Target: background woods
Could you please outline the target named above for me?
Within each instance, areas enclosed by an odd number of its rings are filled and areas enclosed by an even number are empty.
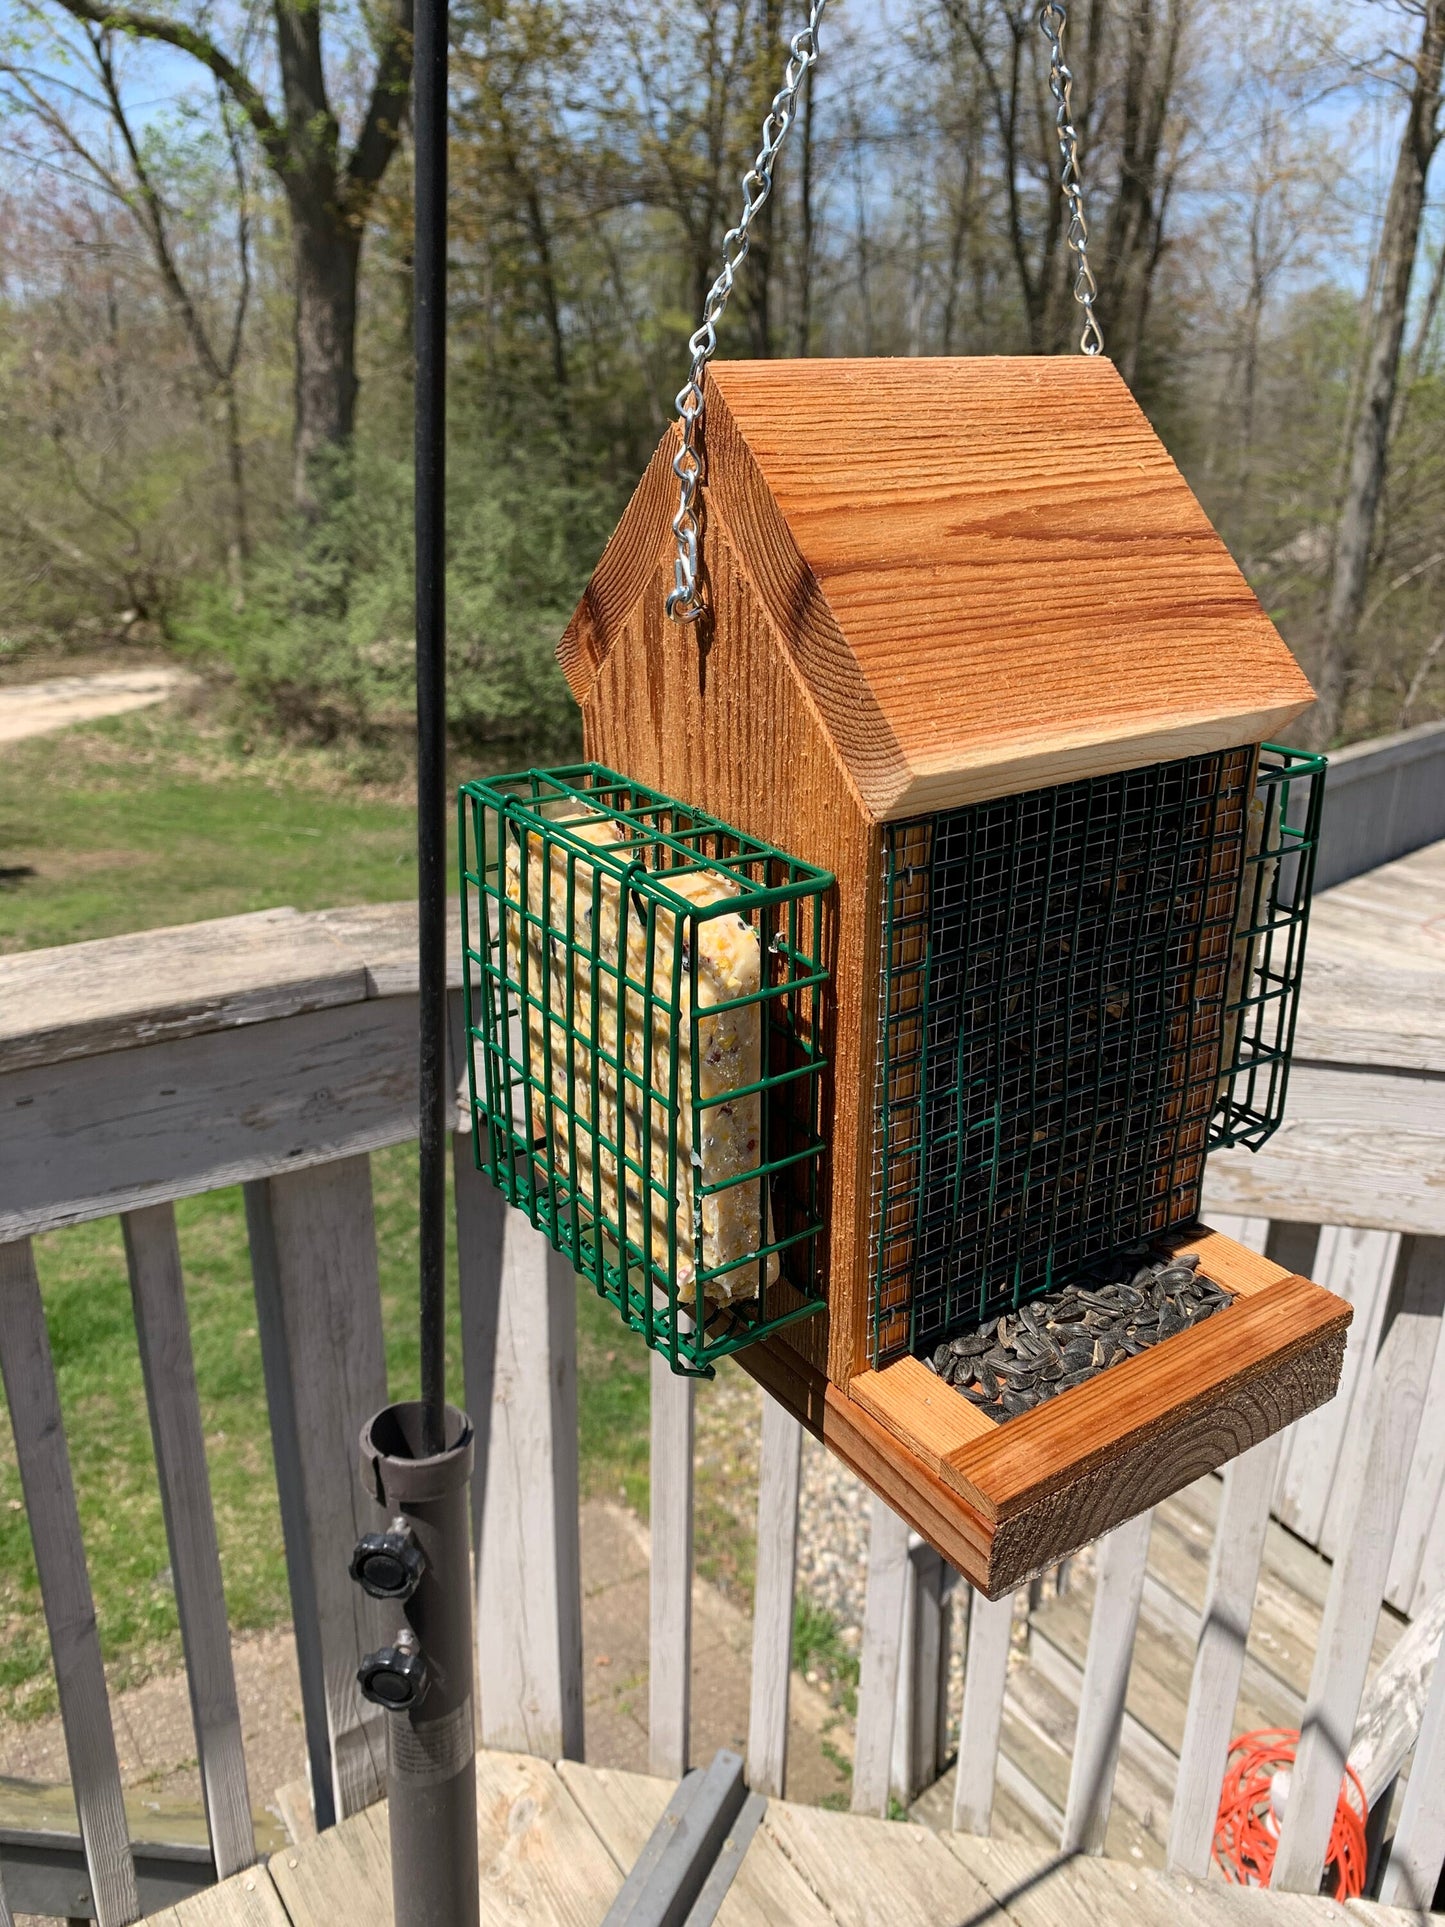
[[[386,737],[409,708],[409,0],[192,9],[186,1],[6,0],[0,71],[7,158],[0,180],[0,661],[57,638],[161,640],[229,668],[244,701],[310,736]],[[1437,176],[1445,0],[1320,0],[1285,31],[1261,0],[1092,0],[1073,9],[1069,46],[1102,326],[1111,352],[1319,685],[1318,739],[1344,740],[1445,714],[1445,253]],[[692,329],[799,10],[772,0],[456,0],[453,12],[453,722],[459,744],[500,762],[570,740],[571,713],[550,661],[553,638],[670,410]],[[1069,353],[1076,345],[1044,44],[1032,0],[900,0],[883,11],[839,1],[724,335],[731,354]]]

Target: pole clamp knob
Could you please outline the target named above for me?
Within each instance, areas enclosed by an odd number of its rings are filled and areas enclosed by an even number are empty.
[[[364,1698],[391,1711],[408,1711],[418,1706],[425,1696],[430,1681],[426,1662],[410,1629],[404,1627],[397,1635],[394,1643],[364,1657],[357,1672],[359,1688]]]
[[[400,1602],[408,1601],[416,1591],[426,1569],[425,1556],[406,1520],[397,1517],[386,1531],[367,1533],[359,1539],[351,1557],[349,1573],[370,1597]]]

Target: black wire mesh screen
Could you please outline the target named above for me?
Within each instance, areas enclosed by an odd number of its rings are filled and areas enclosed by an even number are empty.
[[[883,994],[875,1127],[874,1362],[918,1350],[1064,1281],[1085,1263],[1196,1216],[1211,1120],[1220,1096],[1228,998],[1255,781],[1256,749],[1248,746],[1021,794],[886,828],[884,844]]]

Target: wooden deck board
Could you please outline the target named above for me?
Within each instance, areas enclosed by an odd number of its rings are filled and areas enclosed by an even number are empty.
[[[349,1927],[393,1927],[389,1848],[384,1807],[366,1808],[301,1846],[275,1854],[267,1865],[292,1927],[320,1927],[327,1922],[347,1922]],[[185,1908],[180,1910],[182,1927],[193,1927]]]
[[[945,1837],[948,1847],[987,1891],[997,1910],[994,1917],[1025,1927],[1080,1927],[1078,1923],[1105,1920],[1112,1906],[1117,1919],[1129,1921],[1131,1927],[1199,1927],[1199,1923],[1172,1891],[1161,1891],[1158,1877],[1143,1869],[1081,1855],[1042,1854],[1016,1844],[958,1834]]]
[[[995,1912],[987,1891],[935,1834],[920,1826],[775,1802],[769,1808],[762,1825],[841,1927],[892,1927],[904,1921],[957,1923],[988,1920]]]
[[[1329,1900],[1230,1887],[1217,1878],[1205,1882],[1174,1878],[1162,1872],[1096,1857],[1046,1854],[1015,1841],[985,1840],[958,1834],[945,1836],[947,1846],[987,1889],[1000,1911],[992,1918],[1022,1927],[1077,1927],[1080,1922],[1107,1922],[1129,1927],[1345,1927],[1364,1902],[1345,1907]],[[1369,1904],[1368,1917],[1379,1927],[1406,1927],[1416,1916]]]
[[[592,1827],[622,1869],[631,1869],[674,1790],[671,1781],[651,1776],[561,1762],[558,1773]],[[719,1927],[772,1927],[782,1919],[792,1927],[832,1927],[835,1917],[802,1878],[764,1828],[759,1828],[717,1916]]]
[[[1241,1148],[1217,1152],[1210,1158],[1204,1196],[1205,1215],[1234,1212],[1268,1217],[1288,1198],[1291,1218],[1314,1223],[1438,1235],[1445,1229],[1437,1173],[1445,1127],[1438,1073],[1445,1061],[1445,1000],[1439,995],[1445,959],[1445,840],[1323,892],[1314,904],[1295,1041],[1288,1116],[1279,1133],[1257,1154]]]
[[[479,1847],[484,1911],[538,1927],[598,1927],[622,1883],[622,1872],[550,1763],[519,1755],[485,1751],[477,1755]],[[393,1927],[386,1807],[378,1805],[323,1833],[315,1841],[273,1857],[270,1865],[293,1927],[331,1927],[343,1920],[351,1927]]]
[[[253,1867],[195,1896],[183,1903],[148,1917],[154,1927],[293,1927],[292,1919],[282,1902],[266,1867]]]
[[[552,1765],[521,1755],[482,1751],[477,1755],[479,1843],[482,1870],[483,1912],[529,1922],[557,1923],[557,1927],[597,1927],[623,1883],[624,1871],[608,1850]]]
[[[773,1801],[718,1917],[722,1927],[894,1927],[906,1920],[952,1927],[1201,1927],[1343,1927],[1351,1917],[1379,1927],[1405,1927],[1417,1917],[1394,1909],[1232,1889],[1220,1881],[1182,1882],[1132,1862],[1058,1853],[1025,1841],[988,1839]],[[505,1919],[538,1927],[599,1927],[631,1864],[668,1802],[671,1782],[638,1774],[482,1750],[477,1757],[483,1920]],[[150,1919],[155,1927],[393,1927],[386,1807],[380,1804]]]

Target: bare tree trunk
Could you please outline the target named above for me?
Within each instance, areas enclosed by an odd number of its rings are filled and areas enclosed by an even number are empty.
[[[236,609],[244,604],[244,571],[250,552],[243,451],[237,378],[251,293],[251,219],[246,168],[238,135],[219,84],[221,115],[236,184],[238,285],[227,346],[219,348],[171,241],[166,203],[155,183],[125,107],[117,79],[111,32],[84,23],[110,119],[129,161],[133,184],[130,188],[68,124],[59,123],[67,144],[114,195],[130,208],[148,240],[167,295],[186,332],[212,398],[219,397],[224,425],[231,529],[227,544],[227,568]]]
[[[1332,574],[1321,639],[1317,672],[1318,701],[1312,719],[1312,733],[1319,744],[1332,743],[1341,727],[1349,657],[1364,606],[1373,539],[1386,474],[1390,430],[1429,167],[1440,138],[1438,123],[1445,44],[1445,0],[1427,0],[1409,107],[1387,205],[1380,245],[1377,301],[1367,316],[1368,333],[1359,400],[1335,541]]]
[[[286,195],[290,215],[295,282],[295,501],[304,514],[317,512],[320,471],[335,453],[346,453],[354,429],[356,398],[355,341],[358,273],[363,232],[375,191],[396,149],[410,89],[414,0],[385,0],[370,23],[377,56],[364,118],[349,156],[340,152],[340,130],[327,96],[320,7],[311,0],[273,0],[272,17],[284,108],[279,117],[272,112],[260,87],[206,27],[111,0],[58,0],[68,13],[107,34],[118,30],[174,47],[203,65],[249,122],[265,160]]]
[[[1165,137],[1175,103],[1189,0],[1166,0],[1160,16],[1154,0],[1131,0],[1126,47],[1119,187],[1108,221],[1098,313],[1110,355],[1129,384],[1136,382],[1145,323],[1163,247],[1163,224],[1172,178],[1164,163]]]
[[[1008,245],[1019,288],[1030,354],[1049,352],[1050,271],[1061,245],[1060,198],[1056,190],[1049,195],[1042,240],[1036,248],[1026,217],[1024,183],[1028,168],[1023,80],[1025,46],[1032,47],[1037,22],[1034,5],[1001,0],[997,20],[1004,38],[1003,57],[998,57],[986,31],[986,16],[970,14],[965,0],[944,0],[944,14],[957,46],[968,46],[979,67],[994,121],[1005,200]],[[1049,167],[1053,177],[1058,162],[1050,150]]]
[[[748,330],[752,354],[759,359],[771,358],[773,339],[771,303],[775,255],[774,249],[778,188],[775,178],[774,189],[753,222],[749,261]],[[778,0],[760,0],[754,50],[755,83],[752,92],[753,110],[752,121],[759,130],[777,87],[782,31],[782,11]],[[751,124],[746,131],[749,140],[756,138]]]
[[[537,179],[524,165],[513,126],[499,102],[497,113],[505,171],[522,211],[535,258],[537,285],[548,333],[555,399],[562,401],[569,385],[568,359],[552,237]]]
[[[1445,291],[1445,242],[1438,249],[1416,338],[1409,355],[1406,385],[1410,386],[1418,380],[1423,369]]]
[[[231,531],[227,554],[227,571],[231,586],[233,606],[238,612],[245,604],[245,569],[250,556],[250,541],[240,409],[234,373],[224,383],[223,402],[224,406],[228,488],[231,502]]]
[[[865,356],[872,356],[875,352],[871,273],[871,244],[868,226],[863,157],[864,148],[861,117],[855,101],[850,104],[850,163],[854,192],[854,250],[862,326],[862,349]]]
[[[959,287],[962,275],[964,251],[972,229],[974,186],[974,151],[971,142],[965,153],[964,172],[950,229],[947,277],[941,322],[941,351],[946,356],[953,354]]]
[[[528,223],[537,257],[539,282],[551,348],[553,380],[559,397],[564,396],[569,384],[569,373],[552,241],[540,195],[534,180],[528,180],[525,198]]]
[[[317,512],[324,486],[331,478],[324,474],[325,461],[349,447],[354,430],[357,383],[355,361],[359,235],[344,229],[327,208],[317,208],[311,195],[292,200],[293,264],[295,283],[295,410],[293,486],[296,503],[307,515]]]

